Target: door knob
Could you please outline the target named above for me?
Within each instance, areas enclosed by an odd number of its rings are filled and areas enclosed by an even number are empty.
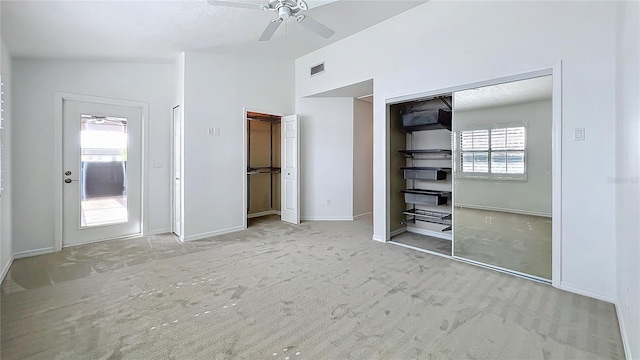
[[[66,184],[67,183],[71,183],[72,181],[72,179],[68,178],[64,180]]]
[[[65,175],[68,176],[72,175],[72,172],[71,171],[67,171],[66,170]]]

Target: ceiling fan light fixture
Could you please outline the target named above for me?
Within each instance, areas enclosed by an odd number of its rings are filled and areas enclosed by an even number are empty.
[[[277,17],[270,22],[259,39],[259,41],[268,41],[276,31],[279,25],[291,17],[295,18],[297,23],[299,23],[304,27],[314,33],[324,38],[330,38],[335,32],[327,26],[308,16],[299,13],[308,9],[308,4],[303,0],[266,0],[266,5],[233,1],[213,0],[208,0],[209,4],[216,6],[222,6],[254,9],[259,10],[269,10],[277,13]]]
[[[278,15],[280,19],[284,20],[288,19],[291,15],[291,9],[283,6],[278,9]]]
[[[268,0],[268,4],[267,8],[274,10],[277,10],[283,7],[286,7],[292,10],[292,12],[296,12],[300,10],[308,10],[308,6],[304,0]]]

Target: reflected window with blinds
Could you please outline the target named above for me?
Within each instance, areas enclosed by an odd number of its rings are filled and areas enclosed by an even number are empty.
[[[522,124],[514,125],[497,124],[483,127],[464,130],[459,131],[459,177],[515,180],[526,180],[526,125]]]

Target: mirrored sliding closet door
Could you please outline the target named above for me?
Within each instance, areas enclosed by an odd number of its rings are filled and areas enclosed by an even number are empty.
[[[545,76],[456,92],[453,97],[454,116],[453,123],[453,210],[454,256],[459,258],[546,281],[551,279],[552,261],[552,76]]]

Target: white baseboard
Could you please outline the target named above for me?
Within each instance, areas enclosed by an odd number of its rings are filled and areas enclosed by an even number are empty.
[[[624,319],[623,319],[619,304],[616,301],[615,306],[618,321],[624,350],[626,359],[632,359],[631,349],[629,348],[629,344]]]
[[[248,214],[247,216],[248,220],[249,218],[253,218],[271,215],[281,215],[281,212],[276,210],[267,210],[269,211],[258,212],[260,213]]]
[[[512,209],[495,207],[478,205],[462,204],[456,204],[453,206],[457,207],[473,209],[478,210],[484,210],[502,212],[518,214],[523,215],[546,217],[551,218],[553,214],[547,213],[539,212],[517,209]]]
[[[85,241],[73,244],[64,244],[63,242],[63,248],[73,247],[77,246],[93,244],[104,242],[126,240],[138,238],[142,237],[144,235],[141,233],[137,233],[135,234],[127,235],[119,237],[106,239],[100,239]]]
[[[10,256],[9,260],[5,266],[2,270],[2,272],[0,275],[0,284],[3,282],[14,260],[14,256]]]
[[[48,247],[50,248],[44,248],[26,251],[15,253],[13,255],[13,259],[17,259],[40,255],[47,254],[55,252],[54,248],[52,247]]]
[[[428,230],[420,228],[407,226],[407,231],[410,232],[437,238],[451,241],[452,240],[451,235],[443,233],[439,231]]]
[[[373,215],[373,211],[369,212],[353,216],[353,220],[356,220]]]
[[[187,242],[188,241],[192,241],[199,240],[214,236],[222,235],[239,231],[245,230],[244,226],[238,226],[236,227],[219,230],[206,233],[197,234],[195,235],[191,235],[186,237],[185,236],[183,241]]]
[[[153,230],[149,232],[149,235],[158,235],[162,234],[171,233],[172,231],[172,229],[168,228],[162,228],[164,229],[159,229]]]
[[[385,239],[376,235],[373,235],[372,240],[384,243],[386,243]]]
[[[393,237],[403,233],[407,231],[407,228],[405,227],[403,227],[398,229],[394,231],[393,230],[390,234],[390,237]]]
[[[566,291],[596,299],[611,303],[612,304],[616,304],[615,298],[600,294],[599,294],[586,290],[582,289],[579,287],[569,283],[561,281],[559,288]]]
[[[308,221],[353,221],[354,219],[353,217],[349,216],[343,217],[323,216],[304,216],[306,217],[301,217],[301,220]]]

